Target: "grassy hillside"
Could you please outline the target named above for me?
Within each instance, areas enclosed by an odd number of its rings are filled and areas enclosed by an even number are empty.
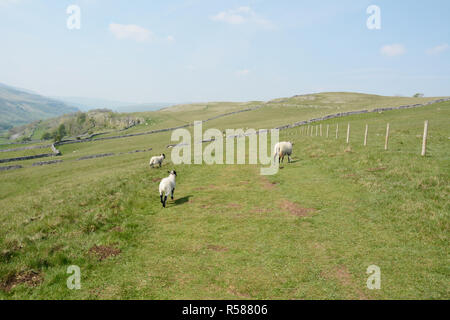
[[[45,119],[68,113],[77,111],[76,108],[69,106],[62,102],[44,97],[37,94],[0,84],[0,133],[13,127],[39,120]]]
[[[248,112],[229,115],[224,118],[220,118],[207,122],[204,126],[222,129],[229,128],[249,127],[256,128],[269,128],[334,113],[382,107],[424,103],[437,99],[436,97],[422,98],[390,97],[353,93],[323,93],[319,94],[300,96],[275,100],[267,102],[256,101],[248,102],[214,102],[179,105],[153,112],[144,112],[130,114],[134,116],[147,119],[147,121],[118,133],[113,131],[101,136],[104,137],[136,133],[188,124],[196,120],[204,120],[228,113],[242,110],[258,108]]]
[[[185,104],[166,108],[156,111],[129,113],[122,113],[102,112],[95,110],[85,113],[86,119],[94,121],[82,126],[74,124],[78,115],[70,115],[38,122],[12,130],[22,136],[28,137],[33,140],[39,140],[45,132],[54,132],[61,123],[66,124],[67,132],[66,138],[95,133],[104,133],[103,137],[136,133],[165,128],[174,127],[191,123],[195,120],[204,120],[228,113],[258,107],[258,109],[248,112],[231,115],[229,123],[233,123],[234,127],[244,127],[267,128],[334,113],[365,109],[423,103],[437,99],[436,97],[420,98],[398,97],[391,97],[354,93],[323,93],[282,98],[266,102],[259,101],[245,102],[212,102]],[[219,128],[222,122],[220,118],[211,122],[215,126]]]
[[[301,128],[282,131],[281,138],[295,141],[294,163],[284,165],[276,176],[260,177],[258,166],[242,165],[171,165],[169,150],[164,147],[170,143],[170,132],[120,139],[60,146],[64,163],[40,167],[30,167],[33,160],[17,162],[25,168],[2,173],[0,188],[0,298],[134,298],[175,299],[238,298],[297,299],[320,298],[345,299],[402,298],[449,299],[448,246],[449,212],[450,102],[414,109],[365,114],[322,122],[324,130],[329,125],[333,134],[328,138],[301,136]],[[261,109],[207,122],[204,127],[263,127],[270,123],[294,122],[309,117],[308,107],[301,103],[283,107],[279,101],[265,104]],[[175,201],[162,210],[157,191],[159,180],[173,167],[178,173]],[[159,126],[191,121],[190,107],[186,106],[177,112],[161,111]],[[66,270],[69,265],[79,265],[82,273],[82,290],[66,289]],[[381,290],[368,290],[366,268],[373,263],[381,268]],[[421,136],[425,119],[430,121],[428,156],[420,157]],[[168,157],[162,169],[149,170],[148,157],[164,151]],[[113,152],[115,156],[92,160],[76,161],[80,156]],[[388,152],[383,150],[386,122],[391,123],[391,138]],[[369,124],[369,147],[361,146],[365,123]],[[344,135],[347,122],[351,124],[350,147],[346,145]],[[317,101],[316,114],[333,110]],[[198,108],[208,116],[217,112],[207,105]],[[340,138],[334,139],[335,123],[340,123]],[[153,152],[117,153],[152,148]],[[363,101],[354,106],[366,108]],[[382,100],[369,106],[381,106]]]

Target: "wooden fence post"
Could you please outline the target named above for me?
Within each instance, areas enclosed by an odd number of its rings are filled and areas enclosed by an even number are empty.
[[[318,127],[316,124],[315,129],[315,135],[318,136]]]
[[[350,134],[350,125],[348,122],[347,133],[347,139],[346,140],[347,144],[349,144]]]
[[[364,146],[367,146],[368,129],[368,124],[366,124],[364,139]]]
[[[338,139],[338,138],[339,124],[336,124],[336,139]]]
[[[330,137],[329,136],[329,124],[327,124],[326,138]]]
[[[385,148],[383,149],[388,150],[389,133],[390,129],[390,125],[391,124],[387,123],[386,131],[385,144]]]
[[[322,138],[322,124],[320,124],[320,135]]]
[[[424,124],[424,131],[423,135],[422,150],[421,155],[424,156],[426,155],[426,146],[427,142],[428,128],[428,120],[426,120]]]

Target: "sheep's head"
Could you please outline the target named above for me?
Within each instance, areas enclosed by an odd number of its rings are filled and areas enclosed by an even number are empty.
[[[167,172],[171,175],[172,175],[176,176],[177,174],[175,170],[172,170]]]
[[[165,160],[165,154],[161,154],[161,155]]]

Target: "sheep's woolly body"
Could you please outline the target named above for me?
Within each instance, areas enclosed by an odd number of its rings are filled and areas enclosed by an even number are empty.
[[[171,194],[172,190],[175,189],[176,184],[175,180],[175,176],[172,174],[170,174],[169,177],[163,178],[160,183],[159,187],[159,191],[160,195],[164,195],[163,194],[167,196]]]
[[[276,144],[274,148],[274,161],[278,155],[280,161],[284,160],[284,158],[287,154],[288,157],[288,161],[290,162],[290,157],[292,153],[293,148],[293,144],[290,142],[280,142]]]
[[[162,163],[165,158],[165,156],[166,155],[162,154],[159,156],[153,156],[150,160],[149,164],[152,168],[155,165],[159,165],[160,168],[162,164]]]
[[[171,171],[168,177],[162,179],[159,185],[159,191],[161,202],[163,205],[163,207],[165,207],[166,201],[168,196],[170,195],[172,200],[173,200],[174,191],[176,186],[176,179],[175,181],[176,175],[176,171]]]

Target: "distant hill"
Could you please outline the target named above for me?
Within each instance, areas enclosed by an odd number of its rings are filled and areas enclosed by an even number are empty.
[[[147,103],[140,103],[142,104],[134,103],[117,101],[97,98],[73,97],[51,97],[55,99],[77,107],[82,111],[90,111],[90,110],[107,108],[116,112],[135,112],[154,111],[166,107],[173,105],[174,103],[163,102]]]
[[[70,106],[63,102],[45,97],[30,91],[16,88],[2,84],[0,84],[0,132],[13,127],[29,123],[38,120],[46,119],[58,116],[64,114],[79,111],[76,107]]]
[[[155,102],[157,103],[146,103],[142,104],[126,105],[118,107],[112,109],[117,112],[126,112],[124,113],[137,112],[156,111],[161,109],[175,105],[175,103],[168,103],[160,102],[162,103]]]

